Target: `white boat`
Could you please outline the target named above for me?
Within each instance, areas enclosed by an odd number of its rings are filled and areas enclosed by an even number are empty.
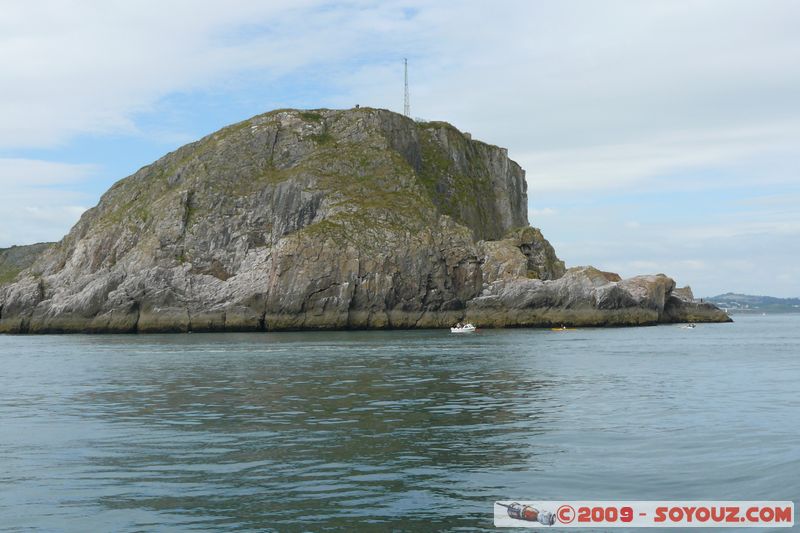
[[[450,328],[451,333],[470,333],[476,331],[476,327],[472,324],[468,323],[468,324],[461,325],[454,327]]]

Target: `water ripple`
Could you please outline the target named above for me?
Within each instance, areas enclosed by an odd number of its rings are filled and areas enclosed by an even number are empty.
[[[457,338],[438,331],[156,336],[0,337],[0,457],[0,528],[81,531],[199,530],[351,530],[355,527],[378,530],[491,530],[492,500],[512,498],[631,499],[800,499],[800,433],[796,420],[800,405],[795,385],[800,377],[800,316],[760,320],[754,316],[731,325],[701,326],[690,333],[671,327],[583,330],[569,336],[534,330],[493,331]]]

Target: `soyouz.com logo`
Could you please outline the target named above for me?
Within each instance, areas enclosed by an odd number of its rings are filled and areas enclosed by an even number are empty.
[[[657,527],[792,527],[794,523],[794,503],[790,501],[519,501],[496,501],[494,507],[494,526],[499,527],[533,527],[590,528]]]

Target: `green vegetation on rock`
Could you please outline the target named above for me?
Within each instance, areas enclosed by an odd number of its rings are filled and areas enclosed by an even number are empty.
[[[13,246],[9,248],[0,248],[0,285],[5,285],[15,280],[19,273],[31,266],[43,251],[52,245],[52,243],[40,243],[26,246]]]

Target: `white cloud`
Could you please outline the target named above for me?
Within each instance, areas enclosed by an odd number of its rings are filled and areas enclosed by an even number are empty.
[[[731,239],[749,236],[772,235],[797,237],[800,242],[800,219],[784,219],[782,220],[750,220],[720,224],[699,225],[685,228],[675,229],[671,232],[673,238],[677,240],[692,239],[698,241],[717,239]]]
[[[6,194],[16,189],[23,187],[28,188],[42,186],[72,184],[82,181],[96,171],[96,166],[85,164],[70,164],[30,159],[14,158],[0,158],[0,185]]]
[[[484,139],[510,146],[512,154],[531,150],[633,143],[644,137],[699,127],[706,130],[781,119],[792,112],[787,104],[795,101],[800,72],[793,68],[800,44],[792,19],[800,15],[800,7],[792,2],[678,1],[667,3],[639,2],[502,3],[488,14],[481,3],[465,3],[456,11],[446,4],[428,5],[408,31],[406,45],[420,51],[411,59],[412,111],[418,116],[449,119]],[[397,109],[401,95],[400,69],[366,64],[345,80],[352,93]]]
[[[545,216],[552,216],[557,214],[557,210],[549,207],[543,208],[534,208],[530,209],[528,213],[530,219]]]
[[[245,1],[217,2],[172,1],[167,3],[147,0],[140,2],[69,2],[5,3],[0,24],[0,83],[3,93],[0,103],[0,147],[46,146],[62,142],[79,133],[135,132],[135,113],[150,109],[160,98],[176,91],[194,90],[225,81],[245,69],[266,68],[277,74],[307,64],[321,55],[329,57],[337,51],[333,43],[327,51],[320,48],[326,44],[302,31],[304,10],[315,3],[300,1],[249,2]],[[260,26],[265,30],[252,38],[243,37],[242,28]]]
[[[34,160],[18,159],[0,159],[0,212],[3,218],[3,223],[0,227],[0,247],[38,242],[59,240],[68,228],[77,221],[87,205],[95,200],[85,193],[74,192],[77,185],[88,180],[94,176],[96,169],[91,165],[74,165]]]
[[[356,104],[402,109],[402,56],[410,57],[412,115],[449,121],[479,138],[505,147],[528,170],[532,220],[553,228],[557,249],[570,263],[584,262],[674,273],[694,277],[709,290],[749,271],[734,261],[756,249],[767,264],[768,286],[785,292],[799,287],[785,265],[800,263],[792,240],[799,236],[796,204],[779,195],[753,200],[748,216],[685,221],[681,210],[659,225],[641,213],[577,212],[568,203],[605,191],[625,192],[705,190],[709,203],[729,187],[796,183],[800,140],[800,35],[796,28],[800,4],[792,0],[675,0],[668,2],[606,1],[543,2],[505,1],[487,8],[484,1],[463,1],[459,5],[423,0],[372,2],[272,1],[70,2],[55,1],[4,3],[0,26],[0,148],[7,157],[12,149],[61,145],[80,134],[139,133],[138,114],[160,108],[166,98],[188,92],[215,93],[236,99],[247,75],[263,81],[263,101],[273,102],[294,91],[284,80],[299,79],[326,92],[309,92],[310,105],[347,107]],[[0,161],[0,213],[6,222],[0,229],[0,245],[59,238],[85,206],[97,202],[77,185],[92,175],[93,167],[8,158]],[[183,133],[157,123],[147,131],[173,141],[186,139]],[[674,179],[676,172],[701,178]]]
[[[562,215],[546,220],[543,230],[567,265],[592,264],[601,269],[615,271],[626,277],[639,274],[664,272],[674,278],[679,285],[691,284],[697,295],[709,296],[730,291],[788,296],[800,296],[800,277],[791,277],[791,272],[797,272],[797,243],[800,239],[800,219],[795,209],[782,211],[740,211],[733,213],[700,214],[699,218],[683,219],[679,217],[663,220],[657,214],[638,228],[629,228],[625,223],[625,209],[614,215],[614,207],[582,207],[564,211]]]
[[[757,121],[767,123],[793,113],[800,73],[794,66],[800,47],[794,22],[800,15],[800,5],[790,1],[603,2],[540,3],[507,1],[487,12],[484,1],[464,1],[455,9],[449,4],[423,0],[333,4],[320,1],[212,1],[68,2],[6,3],[0,23],[1,146],[40,146],[60,142],[82,132],[135,132],[135,113],[151,109],[162,97],[177,92],[235,87],[240,74],[257,71],[268,82],[286,74],[299,74],[340,90],[317,98],[323,103],[348,106],[357,102],[399,109],[402,101],[400,57],[410,56],[413,115],[450,120],[488,141],[509,146],[512,155],[630,144],[693,128],[718,131]],[[403,15],[409,8],[417,12],[412,18]]]
[[[634,186],[661,187],[665,185],[654,178],[678,171],[718,168],[732,168],[748,158],[767,154],[793,151],[800,143],[800,120],[795,126],[782,122],[760,127],[729,129],[707,132],[701,130],[675,133],[668,136],[627,144],[595,146],[525,153],[518,157],[527,169],[527,176],[531,189],[536,192],[574,190],[609,189]],[[668,188],[681,189],[708,186],[710,181],[690,183],[667,183]],[[757,180],[763,184],[764,175],[748,177],[751,182]],[[730,177],[725,177],[730,187]]]
[[[62,205],[46,208],[39,206],[27,206],[23,207],[28,217],[34,220],[49,223],[55,223],[59,224],[66,220],[73,223],[88,209],[84,206]]]

